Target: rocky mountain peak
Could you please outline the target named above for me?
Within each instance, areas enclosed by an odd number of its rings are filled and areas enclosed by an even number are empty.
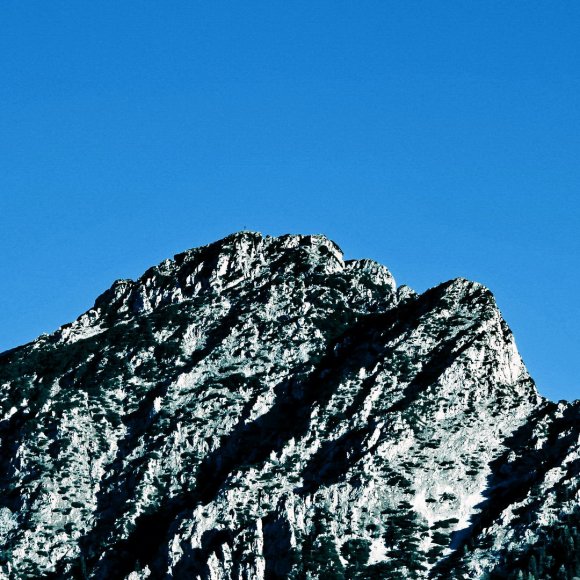
[[[148,270],[137,280],[119,280],[97,299],[93,308],[53,334],[0,355],[0,578],[245,578],[375,578],[572,577],[577,571],[580,409],[576,403],[555,405],[539,396],[489,289],[459,277],[420,294],[397,285],[387,268],[370,260],[344,260],[340,248],[322,235],[268,237],[254,232],[239,232],[210,245],[189,250]]]
[[[193,299],[205,293],[230,293],[235,289],[244,295],[247,286],[260,287],[286,277],[304,281],[312,276],[337,275],[350,273],[353,280],[363,278],[371,280],[374,285],[387,287],[395,292],[396,284],[387,268],[371,260],[351,260],[345,263],[341,249],[324,235],[285,235],[277,238],[245,231],[236,233],[211,244],[183,252],[149,269],[136,281],[126,279],[118,280],[105,292],[98,297],[93,308],[60,331],[59,337],[69,341],[92,332],[100,332],[104,325],[152,311],[157,308]]]

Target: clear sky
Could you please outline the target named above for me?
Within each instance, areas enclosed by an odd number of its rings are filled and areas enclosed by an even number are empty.
[[[0,13],[0,351],[16,346],[77,317],[118,277],[135,277],[168,256],[245,228],[269,234],[324,233],[336,241],[350,258],[371,257],[389,266],[396,278],[420,291],[458,275],[479,281],[491,288],[542,393],[554,399],[580,397],[579,219],[580,201],[580,3],[576,1],[295,1],[123,1],[3,0]]]

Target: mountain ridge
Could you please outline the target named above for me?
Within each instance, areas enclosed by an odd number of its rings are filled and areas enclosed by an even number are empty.
[[[0,355],[2,470],[0,503],[1,573],[8,577],[145,578],[225,578],[516,577],[542,570],[572,578],[577,571],[578,435],[579,403],[555,404],[539,396],[489,289],[459,277],[418,294],[404,286],[398,287],[387,268],[371,260],[345,260],[339,247],[322,235],[269,237],[242,231],[160,263],[135,280],[119,280],[97,298],[92,308],[55,332]],[[552,553],[564,528],[573,551],[563,558]]]

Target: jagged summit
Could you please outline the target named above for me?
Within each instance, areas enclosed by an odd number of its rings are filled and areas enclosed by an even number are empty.
[[[72,340],[92,332],[100,332],[106,322],[141,314],[166,305],[194,299],[202,294],[229,291],[235,288],[243,293],[248,283],[258,286],[270,283],[278,276],[293,275],[301,279],[312,275],[316,276],[350,272],[357,272],[356,278],[368,275],[375,283],[396,289],[395,281],[387,268],[369,259],[344,261],[342,251],[337,244],[322,235],[295,235],[289,234],[278,237],[264,236],[260,233],[244,231],[235,233],[208,245],[188,250],[149,269],[137,280],[123,279],[115,281],[111,287],[96,299],[94,307],[71,324],[64,325],[57,337]]]
[[[320,271],[332,272],[347,267],[366,269],[371,267],[386,272],[386,268],[370,260],[351,260],[345,265],[342,251],[338,245],[323,235],[293,235],[289,234],[278,237],[264,236],[257,232],[242,231],[230,235],[220,240],[204,246],[188,250],[174,256],[173,260],[168,259],[149,269],[136,281],[124,279],[116,281],[110,289],[96,299],[96,307],[128,289],[153,285],[157,280],[173,276],[184,292],[186,297],[190,297],[197,292],[211,287],[218,291],[225,284],[235,285],[249,278],[255,278],[264,274],[264,268],[270,268],[272,274],[280,273],[284,270],[300,264],[306,270],[298,273],[305,273],[316,267]]]
[[[387,268],[370,260],[345,260],[339,247],[323,236],[268,236],[242,231],[207,246],[186,251],[148,270],[137,280],[118,280],[76,321],[0,357],[0,578],[190,579],[361,578],[567,578],[578,574],[578,491],[580,487],[579,404],[553,404],[539,396],[489,289],[459,277],[420,294],[397,285]]]

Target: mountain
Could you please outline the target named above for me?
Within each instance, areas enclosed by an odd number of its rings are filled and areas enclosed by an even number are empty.
[[[387,268],[370,260],[344,260],[340,247],[321,235],[268,237],[246,231],[178,255],[145,272],[139,280],[118,280],[77,320],[33,342],[0,355],[0,578],[190,579],[369,578],[569,578],[580,576],[580,402],[555,404],[539,396],[490,291],[480,284],[457,278],[419,294],[396,284]]]

